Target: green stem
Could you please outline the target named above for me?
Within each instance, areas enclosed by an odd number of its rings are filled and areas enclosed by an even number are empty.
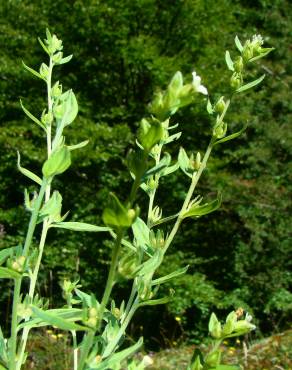
[[[14,370],[16,365],[16,359],[17,337],[17,329],[18,319],[17,310],[19,302],[21,287],[21,279],[16,279],[15,282],[13,300],[12,318],[11,331],[11,337],[10,341],[11,344],[10,353],[9,370]]]
[[[79,370],[83,370],[84,368],[85,362],[91,347],[92,346],[95,334],[95,332],[93,331],[89,331],[91,332],[87,333],[82,346],[82,350],[81,352],[79,364],[77,369]]]

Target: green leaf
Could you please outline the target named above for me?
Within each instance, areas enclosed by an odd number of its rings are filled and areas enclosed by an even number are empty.
[[[189,267],[189,265],[186,266],[171,273],[162,277],[156,279],[152,281],[152,285],[158,285],[166,282],[174,278],[176,278],[184,274],[185,274]]]
[[[210,101],[210,99],[208,99],[207,104],[207,108],[206,106],[207,111],[209,114],[213,114],[214,112],[214,110]]]
[[[194,171],[194,170],[190,168],[190,160],[186,152],[182,146],[179,151],[178,160],[179,166],[184,173],[191,178]]]
[[[243,47],[237,35],[235,37],[235,41],[234,39],[236,46],[241,53],[243,51]]]
[[[20,154],[17,150],[18,161],[17,159],[17,166],[20,172],[24,175],[29,178],[33,181],[37,183],[37,184],[41,186],[42,185],[42,181],[41,178],[36,175],[30,171],[24,168],[20,165]]]
[[[148,177],[161,172],[162,171],[169,165],[171,161],[171,157],[169,153],[165,153],[164,157],[161,160],[158,164],[147,171],[142,178],[141,181],[144,182]]]
[[[77,324],[73,322],[71,322],[65,319],[54,313],[52,313],[48,311],[44,311],[34,306],[31,306],[34,315],[39,318],[43,321],[50,325],[55,326],[60,329],[65,330],[87,331],[89,330],[89,328]]]
[[[11,248],[7,248],[0,251],[0,265],[4,263],[6,260],[8,258],[12,256],[15,249],[15,247],[9,247]]]
[[[103,232],[111,230],[107,227],[102,227],[86,223],[78,222],[58,222],[60,223],[55,223],[50,226],[50,227],[61,228],[70,230],[75,231],[94,232]]]
[[[189,217],[198,217],[211,213],[219,208],[221,204],[222,198],[220,194],[219,194],[217,199],[209,203],[207,203],[203,205],[197,205],[191,206],[189,210],[185,212],[182,216],[183,219]]]
[[[45,81],[45,79],[41,76],[42,75],[33,69],[29,67],[22,61],[22,63],[25,69],[26,69],[31,73],[37,77]]]
[[[138,304],[138,307],[148,306],[152,306],[156,305],[165,304],[169,302],[171,298],[172,297],[167,296],[162,298],[149,300],[144,301]]]
[[[229,70],[234,71],[233,61],[232,61],[229,51],[226,51],[225,55],[225,59],[227,66]]]
[[[265,77],[265,74],[263,75],[259,78],[253,81],[242,86],[235,91],[238,93],[239,93],[247,90],[257,85],[262,82]]]
[[[50,52],[49,51],[41,39],[38,37],[38,40],[40,44],[44,50],[49,56],[50,54]]]
[[[241,136],[242,133],[246,130],[247,126],[246,124],[241,130],[235,133],[225,137],[213,143],[213,146],[217,145],[217,144],[229,141],[234,139],[240,136]]]
[[[28,117],[34,122],[38,125],[46,132],[46,128],[43,123],[34,116],[26,109],[22,103],[21,99],[20,102],[20,103],[23,110]]]
[[[143,338],[140,338],[139,341],[132,346],[126,349],[116,353],[104,360],[102,362],[95,365],[91,363],[89,369],[107,370],[119,364],[124,360],[132,355],[142,346],[143,342]],[[108,355],[105,348],[104,356]]]
[[[179,168],[180,168],[178,161],[177,163],[173,164],[175,165],[169,166],[167,167],[162,170],[160,174],[161,178],[162,176],[166,176],[174,172]]]
[[[137,218],[133,224],[132,223],[132,228],[134,236],[138,245],[144,249],[145,249],[147,245],[149,245],[150,242],[149,237],[150,230],[146,224],[141,218],[137,217]]]
[[[0,278],[14,279],[18,279],[22,276],[17,272],[8,268],[2,267],[0,267]]]
[[[154,255],[148,259],[148,260],[143,263],[136,269],[135,274],[137,274],[139,276],[148,275],[146,274],[154,272],[161,263],[163,258],[163,255],[161,250],[156,250]]]
[[[240,367],[235,365],[218,365],[214,368],[209,369],[211,370],[240,370]]]
[[[150,151],[153,146],[160,142],[160,141],[163,137],[164,130],[162,125],[161,122],[153,118],[148,121],[149,120],[143,119],[142,119],[139,130],[138,131],[138,139],[141,144],[146,151]]]
[[[62,58],[60,62],[58,62],[58,66],[59,65],[67,63],[72,59],[73,55],[72,53],[71,55],[70,55],[66,57]]]
[[[261,51],[260,55],[257,56],[250,59],[249,62],[253,62],[264,57],[270,53],[272,51],[276,49],[274,48],[262,48]]]
[[[83,141],[77,144],[68,146],[66,147],[71,151],[85,147],[89,142],[89,140],[84,140],[86,141]]]
[[[179,139],[181,136],[182,132],[178,132],[178,133],[172,135],[167,138],[162,140],[163,144],[167,144]]]
[[[78,113],[78,105],[76,97],[73,91],[71,90],[70,90],[66,92],[60,97],[60,101],[64,100],[63,101],[65,106],[64,107],[64,114],[61,120],[61,124],[63,127],[67,126],[73,122],[76,117]]]

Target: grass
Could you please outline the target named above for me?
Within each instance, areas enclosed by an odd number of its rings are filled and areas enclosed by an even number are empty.
[[[255,341],[246,345],[246,343],[238,341],[234,343],[230,343],[224,342],[223,351],[223,356],[225,363],[234,364],[239,364],[243,370],[292,370],[292,329],[283,333],[274,335],[266,339]],[[60,332],[49,330],[35,333],[29,341],[28,350],[29,355],[25,370],[72,370],[71,354],[68,337]],[[180,347],[164,350],[157,353],[149,353],[154,363],[146,370],[185,370],[195,348],[194,346],[180,346]],[[201,346],[201,349],[206,350],[206,346]]]

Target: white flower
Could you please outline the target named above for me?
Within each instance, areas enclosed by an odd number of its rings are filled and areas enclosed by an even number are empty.
[[[203,93],[201,94],[208,95],[208,92],[206,87],[202,85],[201,84],[201,77],[197,75],[195,71],[193,72],[192,73],[193,79],[192,84],[196,92]]]
[[[145,367],[152,365],[154,362],[152,358],[148,355],[145,355],[143,358],[142,362],[144,366],[147,366]]]

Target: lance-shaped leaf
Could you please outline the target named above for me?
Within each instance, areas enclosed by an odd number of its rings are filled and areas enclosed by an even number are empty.
[[[139,276],[147,275],[148,274],[153,272],[159,267],[161,263],[163,258],[162,251],[160,250],[156,250],[154,255],[146,261],[139,266],[134,273],[135,274]]]
[[[240,367],[235,365],[217,365],[216,367],[208,369],[211,370],[240,370]]]
[[[206,108],[208,113],[211,115],[214,113],[214,110],[212,105],[210,99],[208,99]]]
[[[77,144],[73,145],[67,146],[68,150],[72,151],[78,149],[85,147],[89,142],[89,140],[84,140],[86,141],[83,141]]]
[[[160,142],[160,141],[163,137],[164,130],[162,125],[161,122],[153,118],[152,119],[146,120],[147,119],[142,119],[138,132],[138,139],[141,144],[146,151],[150,151],[153,146]]]
[[[67,320],[54,313],[53,313],[39,309],[38,307],[32,306],[32,309],[34,316],[38,317],[49,325],[55,326],[60,329],[65,330],[88,331],[90,329],[86,327]]]
[[[254,57],[249,60],[249,62],[253,62],[264,57],[269,54],[269,53],[275,49],[276,48],[261,48],[260,54],[259,55]]]
[[[198,217],[211,213],[219,208],[221,204],[222,198],[221,194],[219,194],[217,199],[216,199],[213,201],[212,202],[201,205],[195,204],[188,209],[182,216],[183,219],[189,217]]]
[[[118,365],[120,365],[122,361],[133,355],[142,345],[143,343],[143,338],[141,337],[138,342],[122,351],[115,353],[111,356],[104,360],[100,363],[95,364],[94,361],[90,364],[90,369],[94,369],[103,370],[111,369]],[[106,348],[103,357],[106,357],[110,355],[110,352],[109,354]]]
[[[236,46],[241,53],[243,51],[243,47],[237,35],[235,37],[235,41],[234,39]]]
[[[161,173],[160,174],[161,178],[163,176],[166,176],[176,171],[177,171],[178,168],[180,168],[179,164],[177,161],[174,165],[166,167],[167,168],[162,169]]]
[[[169,281],[174,278],[176,278],[184,274],[185,274],[188,269],[189,265],[188,265],[183,268],[177,270],[169,274],[162,277],[156,279],[152,281],[152,285],[159,285]]]
[[[179,166],[184,173],[191,178],[194,171],[194,170],[190,165],[190,159],[187,154],[185,150],[181,147],[179,151],[178,160],[178,162]]]
[[[183,132],[179,132],[170,136],[165,139],[162,140],[163,144],[167,144],[179,139],[182,133]]]
[[[235,91],[238,93],[239,93],[247,90],[254,87],[255,86],[262,82],[265,77],[265,74],[263,75],[259,78],[253,81],[242,86]]]
[[[59,222],[51,225],[50,227],[61,228],[70,230],[75,231],[94,232],[103,232],[111,230],[107,227],[102,227],[86,223],[80,222]]]
[[[21,100],[20,99],[20,103],[23,110],[28,117],[34,122],[38,125],[44,130],[46,131],[46,128],[43,123],[28,111],[24,106]]]
[[[17,162],[17,166],[20,172],[24,175],[29,178],[33,181],[37,183],[37,184],[41,186],[42,185],[42,181],[41,178],[36,175],[29,170],[28,170],[24,168],[20,165],[20,155],[18,151],[17,152],[18,159]]]
[[[218,144],[232,140],[240,136],[241,136],[242,133],[246,130],[247,126],[246,124],[241,130],[237,132],[227,136],[213,143],[213,147],[214,146]]]
[[[167,296],[168,297],[163,297],[163,298],[147,300],[142,302],[138,304],[138,307],[149,306],[159,305],[168,303],[170,301],[171,297]]]
[[[11,279],[18,279],[22,276],[19,273],[11,269],[3,267],[0,267],[0,278]]]
[[[41,76],[42,75],[33,69],[29,67],[22,61],[24,68],[26,69],[31,73],[37,77],[45,81],[45,79]]]
[[[149,238],[150,230],[146,224],[141,218],[137,217],[137,218],[133,224],[132,223],[132,228],[134,236],[138,245],[144,249],[145,249],[148,244],[149,246],[150,241]]]
[[[171,157],[169,153],[165,153],[164,157],[161,160],[158,164],[147,171],[144,175],[141,180],[142,182],[146,180],[148,177],[161,172],[166,168],[168,167],[171,161]]]
[[[40,44],[44,50],[49,56],[50,54],[50,53],[48,49],[44,43],[41,39],[41,38],[38,37],[38,40]]]
[[[229,70],[234,71],[234,64],[231,58],[229,51],[226,51],[225,55],[225,59],[227,66]]]
[[[58,99],[63,102],[64,106],[64,112],[63,116],[61,120],[61,125],[64,127],[72,123],[76,117],[78,112],[78,105],[74,92],[70,90],[61,95],[62,96]]]
[[[72,59],[73,55],[73,54],[70,55],[61,59],[58,63],[58,65],[64,64],[67,63]]]

